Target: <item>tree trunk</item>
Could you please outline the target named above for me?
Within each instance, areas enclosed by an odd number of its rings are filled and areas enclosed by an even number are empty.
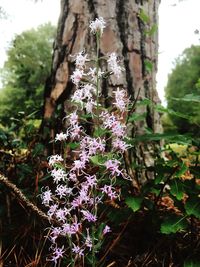
[[[104,96],[109,96],[114,89],[120,85],[127,89],[132,101],[148,98],[154,103],[158,103],[159,99],[155,88],[156,84],[155,78],[157,69],[158,35],[156,31],[154,32],[158,22],[158,12],[159,0],[92,0],[61,0],[61,12],[58,25],[57,37],[55,41],[51,76],[50,76],[46,84],[45,95],[43,131],[46,127],[51,129],[51,137],[54,138],[54,128],[52,120],[61,104],[62,108],[67,112],[69,106],[67,101],[74,89],[70,76],[74,70],[73,55],[83,50],[91,55],[96,48],[95,37],[89,34],[89,23],[97,17],[103,17],[106,22],[106,28],[101,39],[100,50],[101,56],[106,55],[112,52],[116,52],[121,60],[124,70],[124,75],[121,79],[117,81],[111,77],[107,81],[102,84],[102,92]],[[144,133],[146,128],[150,128],[155,133],[161,132],[161,126],[158,113],[149,106],[136,106],[134,113],[145,114],[145,120],[134,122],[131,132],[133,137]],[[149,143],[147,144],[140,143],[132,149],[132,154],[130,158],[138,165],[142,164],[148,167],[153,164],[155,155],[155,144]],[[151,173],[146,171],[137,170],[135,175],[141,184],[151,177]],[[60,127],[56,121],[56,130]],[[101,67],[106,68],[106,66]]]

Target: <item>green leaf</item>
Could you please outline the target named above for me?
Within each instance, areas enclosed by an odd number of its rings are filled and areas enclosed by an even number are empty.
[[[18,166],[18,167],[23,173],[28,174],[32,174],[33,170],[31,166],[27,164],[23,163]]]
[[[58,162],[57,162],[53,164],[53,167],[56,168],[61,168],[59,169],[65,170],[65,168],[62,163]]]
[[[99,166],[104,164],[107,160],[108,159],[107,156],[103,155],[94,155],[96,156],[91,156],[90,159],[93,164],[98,165],[99,165]]]
[[[131,208],[134,212],[138,211],[141,207],[141,206],[143,199],[142,197],[128,197],[125,201],[125,202],[129,208]]]
[[[109,132],[107,129],[105,129],[98,127],[99,128],[95,128],[94,135],[94,137],[100,137],[104,135]]]
[[[150,99],[146,98],[142,99],[144,100],[139,100],[136,105],[139,106],[141,106],[152,105],[152,101]]]
[[[152,62],[148,60],[144,60],[144,63],[146,71],[150,73],[152,71],[153,67],[153,63]]]
[[[153,188],[149,191],[152,193],[156,195],[157,197],[160,193],[161,189],[160,188],[152,187]]]
[[[173,97],[171,99],[178,101],[193,102],[195,102],[200,103],[200,95],[188,94],[186,95],[185,96],[181,98],[177,98]]]
[[[182,230],[186,229],[188,225],[187,221],[184,217],[176,215],[171,215],[162,222],[161,227],[161,233],[166,234],[170,234],[175,233]]]
[[[177,177],[180,177],[185,174],[185,173],[188,169],[188,168],[184,162],[182,162],[182,163],[179,170],[175,173],[176,178]]]
[[[166,108],[159,104],[158,104],[154,106],[154,109],[159,112],[162,113],[167,113],[174,116],[190,120],[191,118],[191,116],[189,116],[183,113],[174,111],[174,110],[167,108]]]
[[[172,179],[174,180],[171,180],[169,184],[171,189],[170,188],[170,193],[174,196],[179,200],[181,200],[183,198],[184,192],[184,187],[181,180],[177,179]]]
[[[68,144],[69,146],[72,150],[76,149],[79,145],[79,142],[72,142]]]
[[[40,143],[36,144],[36,145],[33,150],[32,152],[32,156],[34,157],[39,155],[43,152],[44,148],[44,145]]]
[[[196,196],[192,197],[191,197],[186,201],[185,206],[185,208],[187,215],[191,216],[192,215],[199,219],[200,219],[200,198]]]
[[[84,114],[80,116],[80,118],[85,119],[87,119],[92,118],[92,114],[88,113],[89,114]]]
[[[145,13],[143,9],[141,9],[139,14],[139,18],[144,22],[142,23],[149,23],[150,21],[150,20],[149,16]]]
[[[158,29],[158,28],[157,24],[155,24],[149,29],[151,30],[147,30],[145,31],[146,35],[152,36]]]
[[[191,143],[191,139],[184,135],[177,134],[171,133],[167,133],[163,134],[147,134],[138,136],[131,140],[131,143],[134,144],[136,142],[142,142],[147,141],[147,142],[151,141],[155,141],[166,140],[166,141],[178,143],[183,144],[189,144]]]
[[[132,122],[144,120],[146,118],[146,114],[148,113],[139,114],[135,114],[137,113],[133,114],[129,117],[128,122]]]
[[[188,260],[184,262],[184,267],[199,267],[200,266],[200,262],[196,260]]]
[[[0,141],[4,141],[3,142],[7,141],[7,139],[8,139],[6,134],[5,133],[1,128],[0,130]]]
[[[195,179],[187,179],[183,181],[184,191],[185,191],[187,195],[192,196],[197,195],[199,194],[199,190],[198,186],[195,181]]]
[[[156,175],[155,182],[156,185],[163,181],[165,178],[164,174],[162,173],[158,173],[160,174]]]

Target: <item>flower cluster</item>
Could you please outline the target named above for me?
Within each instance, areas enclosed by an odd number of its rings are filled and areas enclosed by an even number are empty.
[[[62,155],[52,155],[49,159],[49,170],[56,188],[52,190],[48,187],[44,188],[41,195],[42,203],[46,206],[48,217],[58,222],[58,226],[52,225],[49,237],[52,243],[52,255],[51,260],[56,262],[65,255],[65,249],[61,240],[67,237],[72,256],[71,261],[73,263],[80,258],[88,254],[95,254],[105,235],[111,231],[110,227],[105,223],[103,229],[99,220],[98,206],[106,200],[115,200],[119,198],[119,190],[116,190],[115,185],[116,179],[122,179],[126,176],[120,161],[121,155],[128,147],[125,141],[126,133],[126,126],[123,120],[123,115],[129,103],[125,90],[119,88],[114,92],[115,106],[118,112],[110,113],[101,106],[99,102],[100,82],[102,78],[102,72],[100,67],[87,70],[87,63],[89,59],[87,54],[81,52],[76,55],[75,64],[76,67],[71,77],[71,79],[75,86],[75,91],[71,99],[76,103],[76,110],[66,116],[68,127],[66,133],[60,133],[56,135],[55,141],[65,143],[65,148],[68,143],[75,141],[78,145],[75,149],[71,151],[71,163],[67,161],[65,153]],[[81,123],[81,115],[84,108],[97,123],[97,134],[93,134],[89,136],[84,129]],[[110,67],[114,75],[119,76],[122,70],[116,56],[113,52],[107,59],[108,67]],[[98,32],[102,34],[105,27],[104,19],[100,18],[90,23],[91,33]],[[110,150],[107,151],[106,146],[108,139],[112,140]],[[101,130],[106,133],[98,134]]]
[[[112,52],[114,53],[111,53],[107,61],[108,62],[108,66],[113,74],[118,78],[119,78],[122,72],[123,68],[119,65],[119,61],[118,61],[116,53]]]
[[[103,31],[105,27],[105,22],[103,18],[101,16],[100,18],[96,18],[95,21],[92,21],[89,26],[91,30],[92,33],[97,34],[95,33],[100,33],[101,36],[103,33]]]

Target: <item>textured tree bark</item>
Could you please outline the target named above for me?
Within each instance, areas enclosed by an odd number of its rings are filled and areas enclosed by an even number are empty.
[[[68,109],[67,100],[74,89],[70,76],[74,70],[73,55],[84,50],[90,55],[94,53],[96,44],[95,39],[89,32],[89,23],[97,17],[103,17],[107,24],[107,26],[103,34],[100,46],[100,52],[102,56],[114,52],[118,54],[122,61],[122,65],[125,69],[123,77],[117,81],[111,76],[108,81],[102,83],[102,92],[104,96],[109,96],[114,88],[121,86],[128,89],[127,90],[133,102],[136,98],[140,99],[149,98],[153,103],[158,103],[159,99],[155,88],[156,84],[155,78],[157,67],[158,35],[157,31],[152,34],[147,34],[154,26],[158,24],[158,12],[159,0],[61,0],[61,12],[58,25],[57,36],[55,41],[52,68],[52,73],[47,82],[45,91],[44,120],[43,127],[53,127],[47,123],[52,118],[59,103],[64,103],[66,113]],[[154,132],[161,132],[161,126],[158,113],[149,106],[141,106],[136,108],[134,112],[142,114],[146,113],[145,120],[134,123],[134,126],[131,128],[132,136],[143,134],[146,127],[150,128]],[[131,158],[129,154],[129,161],[134,160],[139,165],[141,163],[148,167],[153,165],[155,154],[155,146],[150,143],[145,145],[141,143],[132,150]],[[135,174],[140,183],[151,177],[151,173],[140,171]],[[152,69],[147,69],[147,65],[150,61],[152,65]],[[148,15],[144,19],[141,14]],[[105,69],[106,65],[101,67]],[[52,130],[52,138],[54,134]]]

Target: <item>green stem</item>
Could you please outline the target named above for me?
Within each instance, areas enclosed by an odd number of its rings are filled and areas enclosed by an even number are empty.
[[[92,267],[95,267],[96,265],[95,249],[95,228],[93,225],[92,230]]]
[[[98,31],[96,34],[97,49],[96,54],[96,72],[97,76],[96,83],[96,91],[97,113],[97,130],[99,130],[99,120],[100,122],[99,115],[99,106],[100,108],[99,101],[99,97],[100,85],[99,68],[100,70],[99,62],[99,58],[100,40],[100,34]],[[92,267],[95,267],[96,265],[96,261],[95,240],[95,230],[96,228],[94,224],[92,227]],[[94,189],[93,190],[92,194],[93,192],[94,206],[94,214],[97,215],[97,210],[95,201],[96,193]]]
[[[67,235],[68,240],[70,249],[70,253],[71,263],[71,267],[74,267],[75,266],[75,262],[73,258],[72,249],[72,243],[71,238]]]
[[[99,130],[99,88],[100,90],[99,85],[100,85],[99,81],[100,83],[99,72],[99,57],[100,41],[100,37],[98,31],[96,35],[97,46],[96,61],[96,69],[97,75],[96,88],[97,100],[96,98],[97,104],[97,127]]]

